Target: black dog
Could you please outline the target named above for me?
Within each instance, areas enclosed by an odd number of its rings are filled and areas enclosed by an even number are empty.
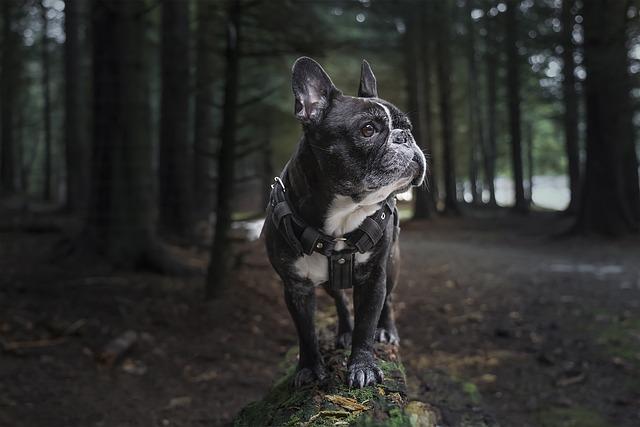
[[[398,226],[394,195],[424,181],[426,162],[411,133],[411,125],[406,115],[389,102],[378,98],[376,80],[368,63],[363,61],[358,97],[345,96],[337,89],[321,66],[310,58],[302,57],[295,62],[292,71],[292,85],[295,98],[295,115],[301,121],[304,133],[295,152],[273,187],[265,229],[267,249],[271,263],[284,282],[286,304],[294,321],[299,337],[299,362],[294,381],[296,386],[323,379],[324,372],[314,326],[315,296],[314,288],[321,284],[335,300],[338,316],[338,334],[336,344],[344,348],[353,343],[348,366],[348,382],[350,386],[362,387],[383,381],[382,372],[376,364],[373,353],[374,340],[395,344],[399,342],[391,305],[391,292],[397,279],[398,263]],[[354,286],[355,327],[351,320],[344,288]]]

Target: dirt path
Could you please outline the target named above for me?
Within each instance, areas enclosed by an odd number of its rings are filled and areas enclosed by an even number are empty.
[[[399,322],[403,337],[403,353],[414,381],[416,396],[439,401],[436,372],[441,371],[459,379],[461,386],[479,406],[484,406],[504,426],[640,426],[640,246],[637,241],[618,242],[552,239],[548,231],[560,225],[550,217],[533,226],[525,220],[506,218],[493,226],[485,220],[439,221],[437,225],[411,224],[404,229],[404,285],[398,290]],[[451,406],[451,402],[438,402],[443,407]],[[455,425],[455,413],[450,421]]]
[[[552,239],[548,237],[562,225],[551,218],[503,218],[499,220],[481,219],[449,220],[403,226],[403,276],[397,293],[398,321],[402,340],[402,351],[415,396],[447,409],[443,415],[452,426],[456,423],[456,405],[475,405],[492,414],[503,426],[640,426],[640,243]],[[54,343],[41,348],[0,351],[0,426],[225,426],[243,405],[261,396],[270,385],[279,362],[296,337],[282,301],[280,285],[265,260],[260,243],[245,247],[244,267],[235,274],[235,284],[224,301],[202,302],[202,278],[187,279],[114,271],[95,260],[60,257],[59,233],[1,232],[0,239],[0,344],[4,345],[44,339]],[[138,343],[123,360],[110,369],[95,360],[106,343],[129,329],[138,332]],[[466,399],[455,401],[438,386],[440,377],[455,378]]]

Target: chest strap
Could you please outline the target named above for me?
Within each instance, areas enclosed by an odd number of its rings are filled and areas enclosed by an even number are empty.
[[[310,226],[293,211],[288,199],[283,181],[280,177],[276,177],[271,191],[269,208],[267,214],[298,256],[307,255],[317,252],[327,257],[329,262],[329,286],[334,289],[345,289],[353,287],[353,274],[355,253],[364,253],[372,249],[382,237],[389,221],[393,218],[396,226],[398,225],[398,215],[394,196],[387,198],[379,209],[371,215],[365,218],[357,228],[341,237],[330,236],[315,228]],[[340,250],[335,250],[338,242],[344,242],[344,248]]]

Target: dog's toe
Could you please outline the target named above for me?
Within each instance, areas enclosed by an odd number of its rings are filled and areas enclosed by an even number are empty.
[[[373,362],[366,362],[362,363],[355,363],[349,366],[348,383],[349,387],[361,388],[383,382],[384,376],[380,368]]]
[[[378,328],[376,332],[375,338],[377,342],[383,343],[387,343],[393,345],[399,345],[400,340],[397,332],[392,329]]]
[[[350,348],[352,339],[352,333],[350,332],[340,333],[336,338],[336,348],[342,349],[346,349]]]
[[[314,367],[303,367],[298,369],[294,376],[293,383],[296,388],[299,388],[305,385],[321,381],[326,377],[325,372],[323,366],[318,366]]]

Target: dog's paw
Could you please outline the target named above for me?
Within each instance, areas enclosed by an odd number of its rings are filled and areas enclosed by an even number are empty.
[[[346,332],[337,335],[335,344],[337,349],[346,349],[350,348],[352,340],[352,333],[350,332]]]
[[[374,361],[372,355],[364,358],[359,358],[350,362],[348,369],[348,385],[351,387],[361,388],[383,382],[384,378],[383,372]]]
[[[399,345],[400,340],[397,331],[394,329],[376,328],[375,341],[382,343],[387,343],[393,345]]]
[[[298,367],[298,368],[294,376],[293,383],[296,388],[299,388],[305,385],[321,381],[325,378],[326,374],[322,365],[318,365],[313,367]]]

